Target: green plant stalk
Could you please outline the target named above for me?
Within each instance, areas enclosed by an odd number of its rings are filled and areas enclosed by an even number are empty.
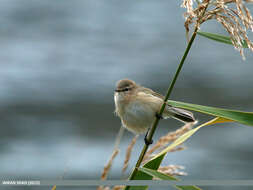
[[[161,108],[160,107],[159,115],[163,115],[162,114],[164,111],[166,104],[166,103],[169,98],[174,87],[176,81],[184,63],[187,56],[196,37],[199,27],[200,19],[198,19],[197,23],[196,23],[194,31],[189,41],[179,65],[171,83],[167,91],[166,95],[164,99],[164,102]],[[144,146],[133,171],[130,176],[129,180],[133,180],[138,170],[148,149],[149,145],[145,144],[144,145]],[[161,118],[157,117],[156,118],[147,136],[147,139],[150,143],[152,140],[152,138],[157,127],[160,119]],[[207,5],[203,11],[201,17],[205,15],[204,14],[208,6],[208,3]],[[129,190],[130,186],[126,186],[125,189],[125,190]]]
[[[169,98],[174,87],[176,81],[184,63],[187,56],[195,38],[197,34],[198,27],[196,27],[187,46],[183,56],[178,67],[176,72],[165,97],[164,102],[159,112],[159,115],[162,115],[166,105],[166,102]],[[145,154],[149,146],[145,144],[144,145],[144,146],[137,162],[135,166],[134,170],[131,175],[129,179],[130,180],[132,180],[135,176],[139,167],[140,167],[141,163],[143,160]],[[147,136],[147,140],[152,142],[152,138],[157,127],[159,122],[160,118],[156,117],[156,118]],[[124,189],[127,190],[128,190],[130,186],[128,186]]]

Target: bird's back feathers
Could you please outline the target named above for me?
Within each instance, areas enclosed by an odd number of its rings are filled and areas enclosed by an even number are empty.
[[[183,109],[179,108],[176,108],[171,106],[167,104],[165,109],[164,112],[163,117],[168,118],[168,117],[172,117],[180,121],[185,123],[190,122],[194,122],[195,120],[195,119],[192,113]],[[142,87],[141,87],[137,89],[139,89],[139,91],[141,91],[151,95],[155,96],[164,100],[164,96],[148,88]]]

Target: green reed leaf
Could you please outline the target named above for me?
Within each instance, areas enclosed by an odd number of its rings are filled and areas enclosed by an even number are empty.
[[[179,145],[181,145],[183,143],[202,127],[219,123],[231,122],[231,120],[228,120],[224,118],[217,117],[197,127],[190,130],[182,135],[177,139],[169,145],[163,150],[151,159],[147,164],[150,162],[152,162],[157,159],[159,160],[165,156],[167,152],[171,151],[173,149]]]
[[[213,40],[223,43],[233,45],[230,37],[228,36],[223,36],[225,35],[216,34],[207,32],[203,32],[199,31],[196,33],[199,34],[199,35],[207,38]],[[242,43],[243,48],[248,48],[248,46],[245,40],[243,40]]]
[[[175,177],[167,175],[156,170],[154,170],[142,167],[143,168],[139,168],[139,171],[141,171],[147,174],[162,180],[174,180],[179,181],[179,179]],[[171,185],[174,187],[180,190],[202,190],[199,187],[195,186],[183,186]]]
[[[158,158],[154,160],[147,162],[149,163],[144,164],[143,168],[144,167],[150,169],[157,170],[159,167],[165,155],[163,155]],[[138,170],[135,176],[132,180],[152,180],[153,178],[153,176],[146,173],[140,170]],[[147,186],[129,186],[128,189],[131,190],[145,190],[149,187]]]
[[[199,112],[210,115],[225,118],[232,121],[230,122],[236,122],[250,126],[253,126],[253,112],[246,112],[234,110],[220,108],[205,106],[194,104],[187,103],[175,101],[168,100],[168,104],[173,106],[175,107],[182,108],[190,110]]]

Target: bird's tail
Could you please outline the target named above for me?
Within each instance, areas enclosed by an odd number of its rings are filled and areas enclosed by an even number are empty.
[[[195,118],[194,117],[193,113],[190,112],[180,108],[177,108],[167,105],[164,112],[163,117],[171,117],[176,119],[182,122],[187,123],[192,122],[196,122]]]

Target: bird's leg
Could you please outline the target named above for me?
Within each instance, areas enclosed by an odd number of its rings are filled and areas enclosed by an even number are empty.
[[[165,119],[162,117],[163,116],[158,113],[157,112],[155,116],[159,119]]]
[[[146,145],[148,146],[153,143],[153,141],[151,138],[150,142],[147,138],[150,128],[148,128],[147,132],[146,132],[144,140]],[[155,116],[159,119],[165,119],[162,117],[163,116],[158,113],[156,113]]]
[[[152,138],[151,140],[148,140],[147,138],[150,128],[149,127],[145,135],[144,140],[145,144],[148,146],[153,143],[153,142]]]

